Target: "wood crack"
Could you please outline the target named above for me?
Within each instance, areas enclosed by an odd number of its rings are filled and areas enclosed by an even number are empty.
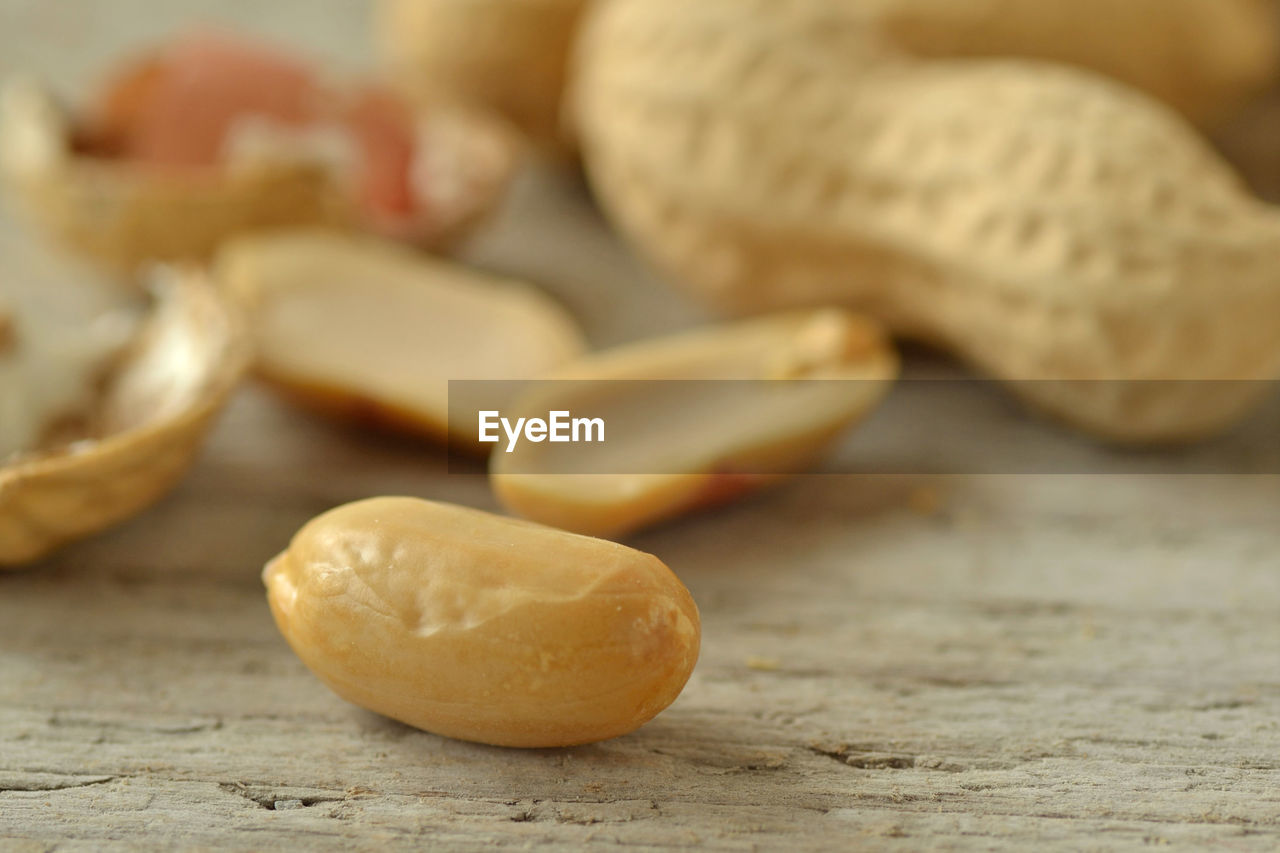
[[[936,756],[854,749],[844,745],[833,747],[811,745],[808,749],[813,754],[828,758],[855,769],[874,770],[900,770],[915,769],[941,772],[958,773],[970,770],[968,766]]]
[[[308,808],[325,803],[346,802],[347,795],[302,794],[294,795],[286,791],[264,787],[252,787],[237,783],[219,783],[218,787],[222,790],[246,800],[263,810],[281,811]]]
[[[0,794],[15,792],[45,792],[69,790],[106,784],[114,781],[120,777],[112,776],[66,777],[47,779],[38,778],[53,774],[37,774],[34,778],[0,781]]]
[[[48,718],[48,726],[55,728],[92,728],[104,731],[143,732],[148,734],[165,735],[185,735],[218,730],[223,727],[222,719],[198,720],[171,723],[151,722],[141,721],[135,718],[115,718],[56,713]]]

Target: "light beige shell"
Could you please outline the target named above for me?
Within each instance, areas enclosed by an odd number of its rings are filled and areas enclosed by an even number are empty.
[[[380,43],[395,79],[414,97],[424,104],[458,102],[483,104],[504,116],[534,141],[551,149],[563,149],[568,143],[560,110],[572,40],[588,0],[381,0],[377,24]]]
[[[9,81],[0,100],[0,167],[32,218],[70,248],[114,271],[131,273],[149,261],[205,260],[222,242],[238,234],[291,226],[322,225],[346,228],[362,228],[362,218],[330,169],[319,162],[263,155],[209,174],[171,174],[77,153],[73,146],[74,120],[38,83],[22,79]],[[406,238],[425,247],[443,249],[457,242],[499,202],[514,169],[514,147],[506,131],[476,113],[441,111],[420,121],[418,170],[430,218],[416,223]]]
[[[517,417],[546,418],[553,410],[601,420],[597,443],[526,442],[494,448],[489,473],[495,493],[507,508],[531,520],[585,535],[616,537],[696,509],[724,503],[808,470],[850,427],[873,411],[890,389],[898,373],[898,358],[880,326],[842,310],[820,308],[689,331],[585,356],[550,373],[501,412],[513,423]]]
[[[920,57],[1019,57],[1060,62],[1096,71],[1147,92],[1198,122],[1213,123],[1271,84],[1280,68],[1280,5],[1273,0],[847,0],[853,13],[864,15],[869,25],[884,31],[892,41]]]
[[[101,424],[102,435],[65,447],[21,455],[0,468],[0,567],[33,562],[60,546],[102,530],[136,514],[166,493],[190,466],[211,423],[249,362],[249,346],[239,320],[201,275],[182,272],[158,290],[157,301],[136,342],[113,373],[95,421]]]
[[[870,311],[899,331],[940,343],[996,377],[1010,381],[1034,405],[1107,438],[1142,443],[1208,435],[1237,421],[1280,374],[1280,215],[1250,196],[1232,170],[1174,114],[1131,89],[1065,67],[1011,60],[919,60],[896,49],[882,31],[841,23],[831,4],[812,0],[707,0],[694,6],[675,0],[614,0],[603,7],[583,41],[577,103],[588,170],[602,202],[625,232],[676,279],[729,312],[837,302]]]

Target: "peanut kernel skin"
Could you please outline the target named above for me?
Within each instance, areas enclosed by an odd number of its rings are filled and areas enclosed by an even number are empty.
[[[263,571],[269,602],[279,628],[302,661],[340,696],[362,707],[440,735],[499,746],[558,747],[594,742],[632,732],[670,704],[679,695],[697,660],[700,637],[699,614],[687,590],[659,559],[622,546],[473,510],[409,498],[377,498],[337,508],[309,522]]]

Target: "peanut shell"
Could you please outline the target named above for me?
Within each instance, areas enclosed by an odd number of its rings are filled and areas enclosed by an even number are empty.
[[[532,140],[553,151],[563,151],[570,145],[560,111],[571,44],[588,0],[380,0],[377,30],[393,75],[412,96],[425,105],[460,102],[481,104],[504,116]]]
[[[809,304],[846,304],[882,318],[896,331],[941,345],[1012,386],[1035,407],[1110,440],[1141,443],[1191,440],[1221,431],[1241,419],[1280,375],[1280,215],[1254,198],[1217,154],[1171,111],[1136,91],[1088,73],[1043,63],[1001,59],[924,59],[911,54],[886,31],[841,16],[830,3],[707,1],[693,6],[669,0],[614,0],[603,5],[584,39],[576,99],[585,159],[597,193],[617,224],[678,281],[728,312],[758,312]]]
[[[0,166],[28,215],[65,245],[113,272],[132,273],[151,261],[207,260],[221,243],[237,235],[282,228],[320,225],[351,230],[371,227],[338,174],[322,162],[281,151],[262,150],[215,171],[187,173],[163,170],[75,151],[76,120],[37,82],[13,79],[0,97]],[[446,249],[457,243],[497,205],[514,170],[514,151],[507,132],[474,112],[443,110],[421,120],[418,128],[420,181],[430,217],[417,222],[405,239],[427,248]]]
[[[170,490],[192,464],[206,434],[249,362],[249,344],[237,316],[200,274],[182,272],[160,289],[157,304],[131,350],[113,373],[94,421],[101,425],[101,433],[66,446],[18,455],[0,468],[0,567],[29,563],[47,555],[60,546],[105,529],[142,511]]]

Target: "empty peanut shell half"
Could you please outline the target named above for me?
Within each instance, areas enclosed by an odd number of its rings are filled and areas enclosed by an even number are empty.
[[[0,468],[0,567],[35,561],[64,544],[99,531],[136,514],[167,492],[190,466],[209,426],[249,362],[248,341],[236,316],[203,277],[194,273],[173,273],[157,285],[156,302],[136,336],[112,364],[90,409],[53,432],[57,438],[9,455]],[[8,389],[17,396],[23,389]]]
[[[239,240],[218,255],[215,275],[245,306],[258,354],[258,374],[299,402],[332,414],[455,441],[460,450],[477,447],[474,431],[449,436],[450,380],[514,380],[537,376],[580,355],[585,347],[580,329],[559,305],[528,284],[494,277],[378,240],[313,230]],[[502,397],[471,406],[506,404]],[[454,398],[455,410],[467,405]]]
[[[502,746],[557,747],[603,740],[633,731],[672,703],[682,690],[697,661],[700,636],[699,613],[688,591],[658,558],[628,548],[466,508],[408,498],[379,498],[342,506],[310,521],[263,571],[270,606],[279,629],[306,666],[343,698],[370,710],[441,735]]]
[[[12,80],[5,89],[0,114],[3,168],[30,215],[67,245],[111,269],[128,272],[149,260],[205,259],[230,235],[273,228],[322,224],[368,230],[435,248],[453,243],[497,203],[513,170],[514,148],[506,130],[490,118],[469,110],[441,108],[420,116],[390,91],[360,83],[333,84],[300,60],[232,36],[198,32],[176,40],[120,71],[95,101],[74,115],[33,80]]]
[[[588,356],[531,385],[503,416],[502,435],[491,459],[491,481],[505,506],[530,519],[589,535],[616,536],[695,508],[720,503],[808,468],[849,426],[875,408],[896,377],[899,361],[879,327],[853,314],[831,309],[782,315],[693,332]],[[561,417],[561,441],[541,430],[517,435],[520,418],[548,424]],[[575,436],[573,423],[584,426]]]

